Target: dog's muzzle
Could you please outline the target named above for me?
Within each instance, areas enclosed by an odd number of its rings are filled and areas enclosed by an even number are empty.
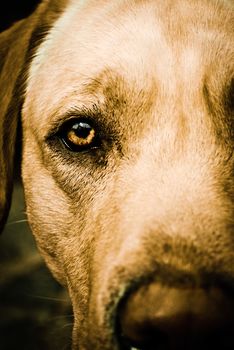
[[[121,349],[148,350],[165,350],[178,349],[182,350],[213,349],[234,349],[234,301],[219,288],[214,286],[209,288],[197,287],[177,287],[165,286],[161,283],[151,282],[146,285],[142,285],[135,290],[128,293],[121,303],[119,309],[119,332],[121,335]]]

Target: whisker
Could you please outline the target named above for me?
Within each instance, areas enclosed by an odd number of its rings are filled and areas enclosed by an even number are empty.
[[[10,222],[9,222],[5,225],[8,226],[21,223],[28,222],[28,219],[20,219],[22,220],[18,220]]]
[[[28,296],[36,299],[47,300],[57,302],[68,302],[68,299],[67,299],[63,298],[65,299],[60,298],[45,296],[37,295],[33,295],[27,294]]]
[[[71,323],[67,323],[60,327],[62,329],[70,327],[73,327],[73,323],[69,322]]]

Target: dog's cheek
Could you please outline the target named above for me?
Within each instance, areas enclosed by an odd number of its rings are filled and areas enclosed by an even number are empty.
[[[29,223],[36,240],[37,245],[47,264],[57,280],[59,280],[62,284],[66,284],[65,275],[63,269],[62,260],[63,252],[60,243],[63,237],[67,235],[68,226],[71,220],[71,216],[69,212],[69,206],[63,192],[59,189],[47,170],[41,167],[40,163],[33,155],[34,151],[31,151],[29,156],[25,155],[22,168],[22,172],[25,195],[27,216],[28,216]],[[33,164],[33,168],[32,170],[31,164]]]
[[[38,247],[48,266],[57,280],[68,288],[74,309],[76,324],[80,324],[87,314],[89,293],[90,293],[89,276],[91,274],[92,258],[94,247],[94,240],[99,239],[98,233],[93,222],[93,209],[86,197],[97,197],[94,194],[94,185],[89,188],[83,186],[74,198],[69,197],[64,190],[64,188],[58,184],[51,174],[50,170],[46,169],[41,159],[41,151],[31,137],[26,137],[23,155],[22,171],[28,219]]]

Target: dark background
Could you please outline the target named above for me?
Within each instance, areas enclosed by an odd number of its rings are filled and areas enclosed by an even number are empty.
[[[45,265],[37,250],[34,240],[27,222],[22,186],[19,179],[15,183],[11,210],[8,221],[2,234],[0,234],[0,350],[61,350],[70,349],[72,324],[73,320],[69,299],[66,292],[54,279]],[[39,1],[37,0],[6,0],[2,6],[0,13],[0,29],[1,31],[7,28],[16,21],[30,14],[35,8]],[[15,174],[15,178],[20,178],[19,174]]]
[[[7,0],[3,2],[2,3],[0,13],[0,31],[4,30],[17,20],[23,18],[27,16],[34,10],[36,6],[40,1],[38,0]]]

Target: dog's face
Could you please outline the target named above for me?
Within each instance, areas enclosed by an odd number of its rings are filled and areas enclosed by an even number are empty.
[[[23,150],[22,168],[28,217],[39,248],[57,279],[67,286],[73,304],[75,320],[73,338],[74,349],[195,349],[223,343],[225,337],[232,345],[233,319],[234,256],[233,217],[233,140],[234,14],[232,1],[124,1],[66,1],[49,31],[35,50],[29,65],[22,108]]]

